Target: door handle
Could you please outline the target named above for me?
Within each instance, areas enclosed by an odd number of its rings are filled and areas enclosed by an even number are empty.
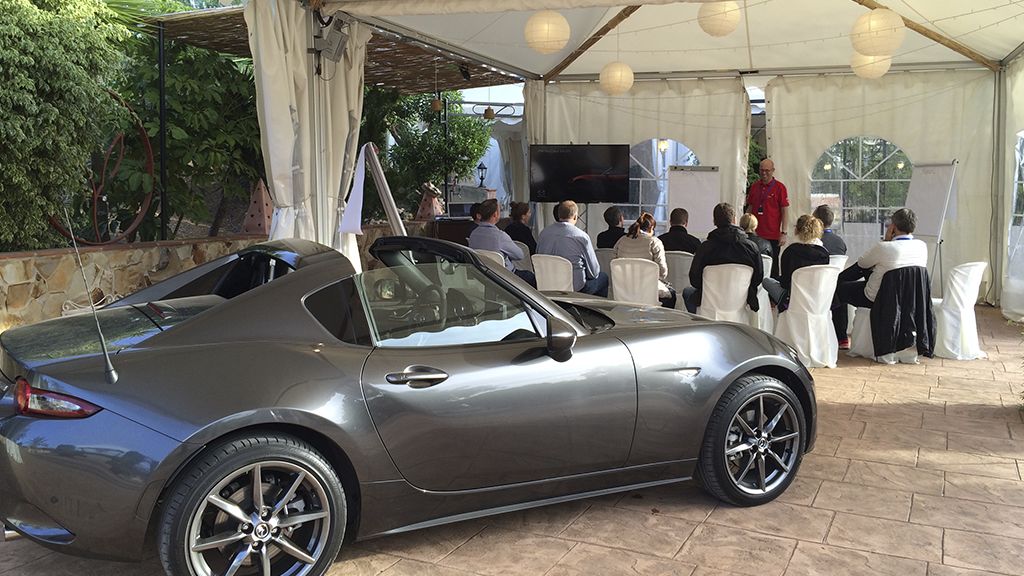
[[[390,384],[405,384],[412,388],[427,388],[440,383],[447,379],[450,376],[445,372],[431,367],[419,365],[412,365],[407,367],[402,371],[387,374],[385,378]]]

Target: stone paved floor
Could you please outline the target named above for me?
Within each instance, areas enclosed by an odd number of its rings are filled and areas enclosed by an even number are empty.
[[[815,371],[819,403],[819,436],[816,450],[806,457],[795,483],[779,501],[754,509],[736,509],[705,497],[692,483],[570,503],[400,535],[349,546],[329,575],[435,576],[478,575],[600,575],[633,574],[699,576],[734,574],[803,576],[814,575],[974,576],[1024,573],[1024,420],[1017,406],[1024,387],[1024,343],[1018,329],[1008,325],[993,308],[978,308],[979,330],[990,359],[970,362],[924,359],[920,365],[884,366],[841,356],[839,369]],[[162,573],[156,561],[138,565],[97,562],[52,553],[22,539],[0,544],[0,574],[155,576]]]

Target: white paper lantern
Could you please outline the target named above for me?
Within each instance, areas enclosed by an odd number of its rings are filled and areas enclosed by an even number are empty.
[[[567,45],[571,35],[570,26],[566,18],[556,11],[545,10],[536,13],[529,18],[524,29],[524,36],[529,47],[542,54],[550,54],[559,51]]]
[[[892,61],[892,56],[869,56],[854,52],[851,61],[851,65],[855,74],[859,77],[867,79],[876,79],[881,77],[889,71]]]
[[[610,95],[617,95],[622,94],[630,90],[634,82],[634,74],[629,65],[619,61],[615,61],[604,66],[600,72],[599,81],[601,87],[604,92]]]
[[[735,1],[704,2],[698,10],[698,23],[702,30],[709,35],[715,37],[725,36],[733,32],[737,27],[741,17],[740,8]]]
[[[853,28],[850,38],[855,51],[866,56],[890,56],[896,53],[903,41],[906,33],[906,28],[902,17],[891,10],[885,9],[874,9],[858,18]]]

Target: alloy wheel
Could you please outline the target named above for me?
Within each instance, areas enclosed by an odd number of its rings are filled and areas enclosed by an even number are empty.
[[[800,446],[800,421],[793,407],[785,397],[770,391],[754,395],[744,403],[731,419],[723,456],[733,485],[744,493],[755,495],[766,495],[785,483],[798,461]]]

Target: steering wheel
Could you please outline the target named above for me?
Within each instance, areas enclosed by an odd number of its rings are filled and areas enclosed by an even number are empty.
[[[429,307],[441,330],[446,329],[447,315],[447,298],[443,289],[439,286],[435,284],[430,284],[421,291],[421,303],[416,308]],[[420,314],[416,313],[414,319]],[[433,298],[431,294],[435,295]]]

